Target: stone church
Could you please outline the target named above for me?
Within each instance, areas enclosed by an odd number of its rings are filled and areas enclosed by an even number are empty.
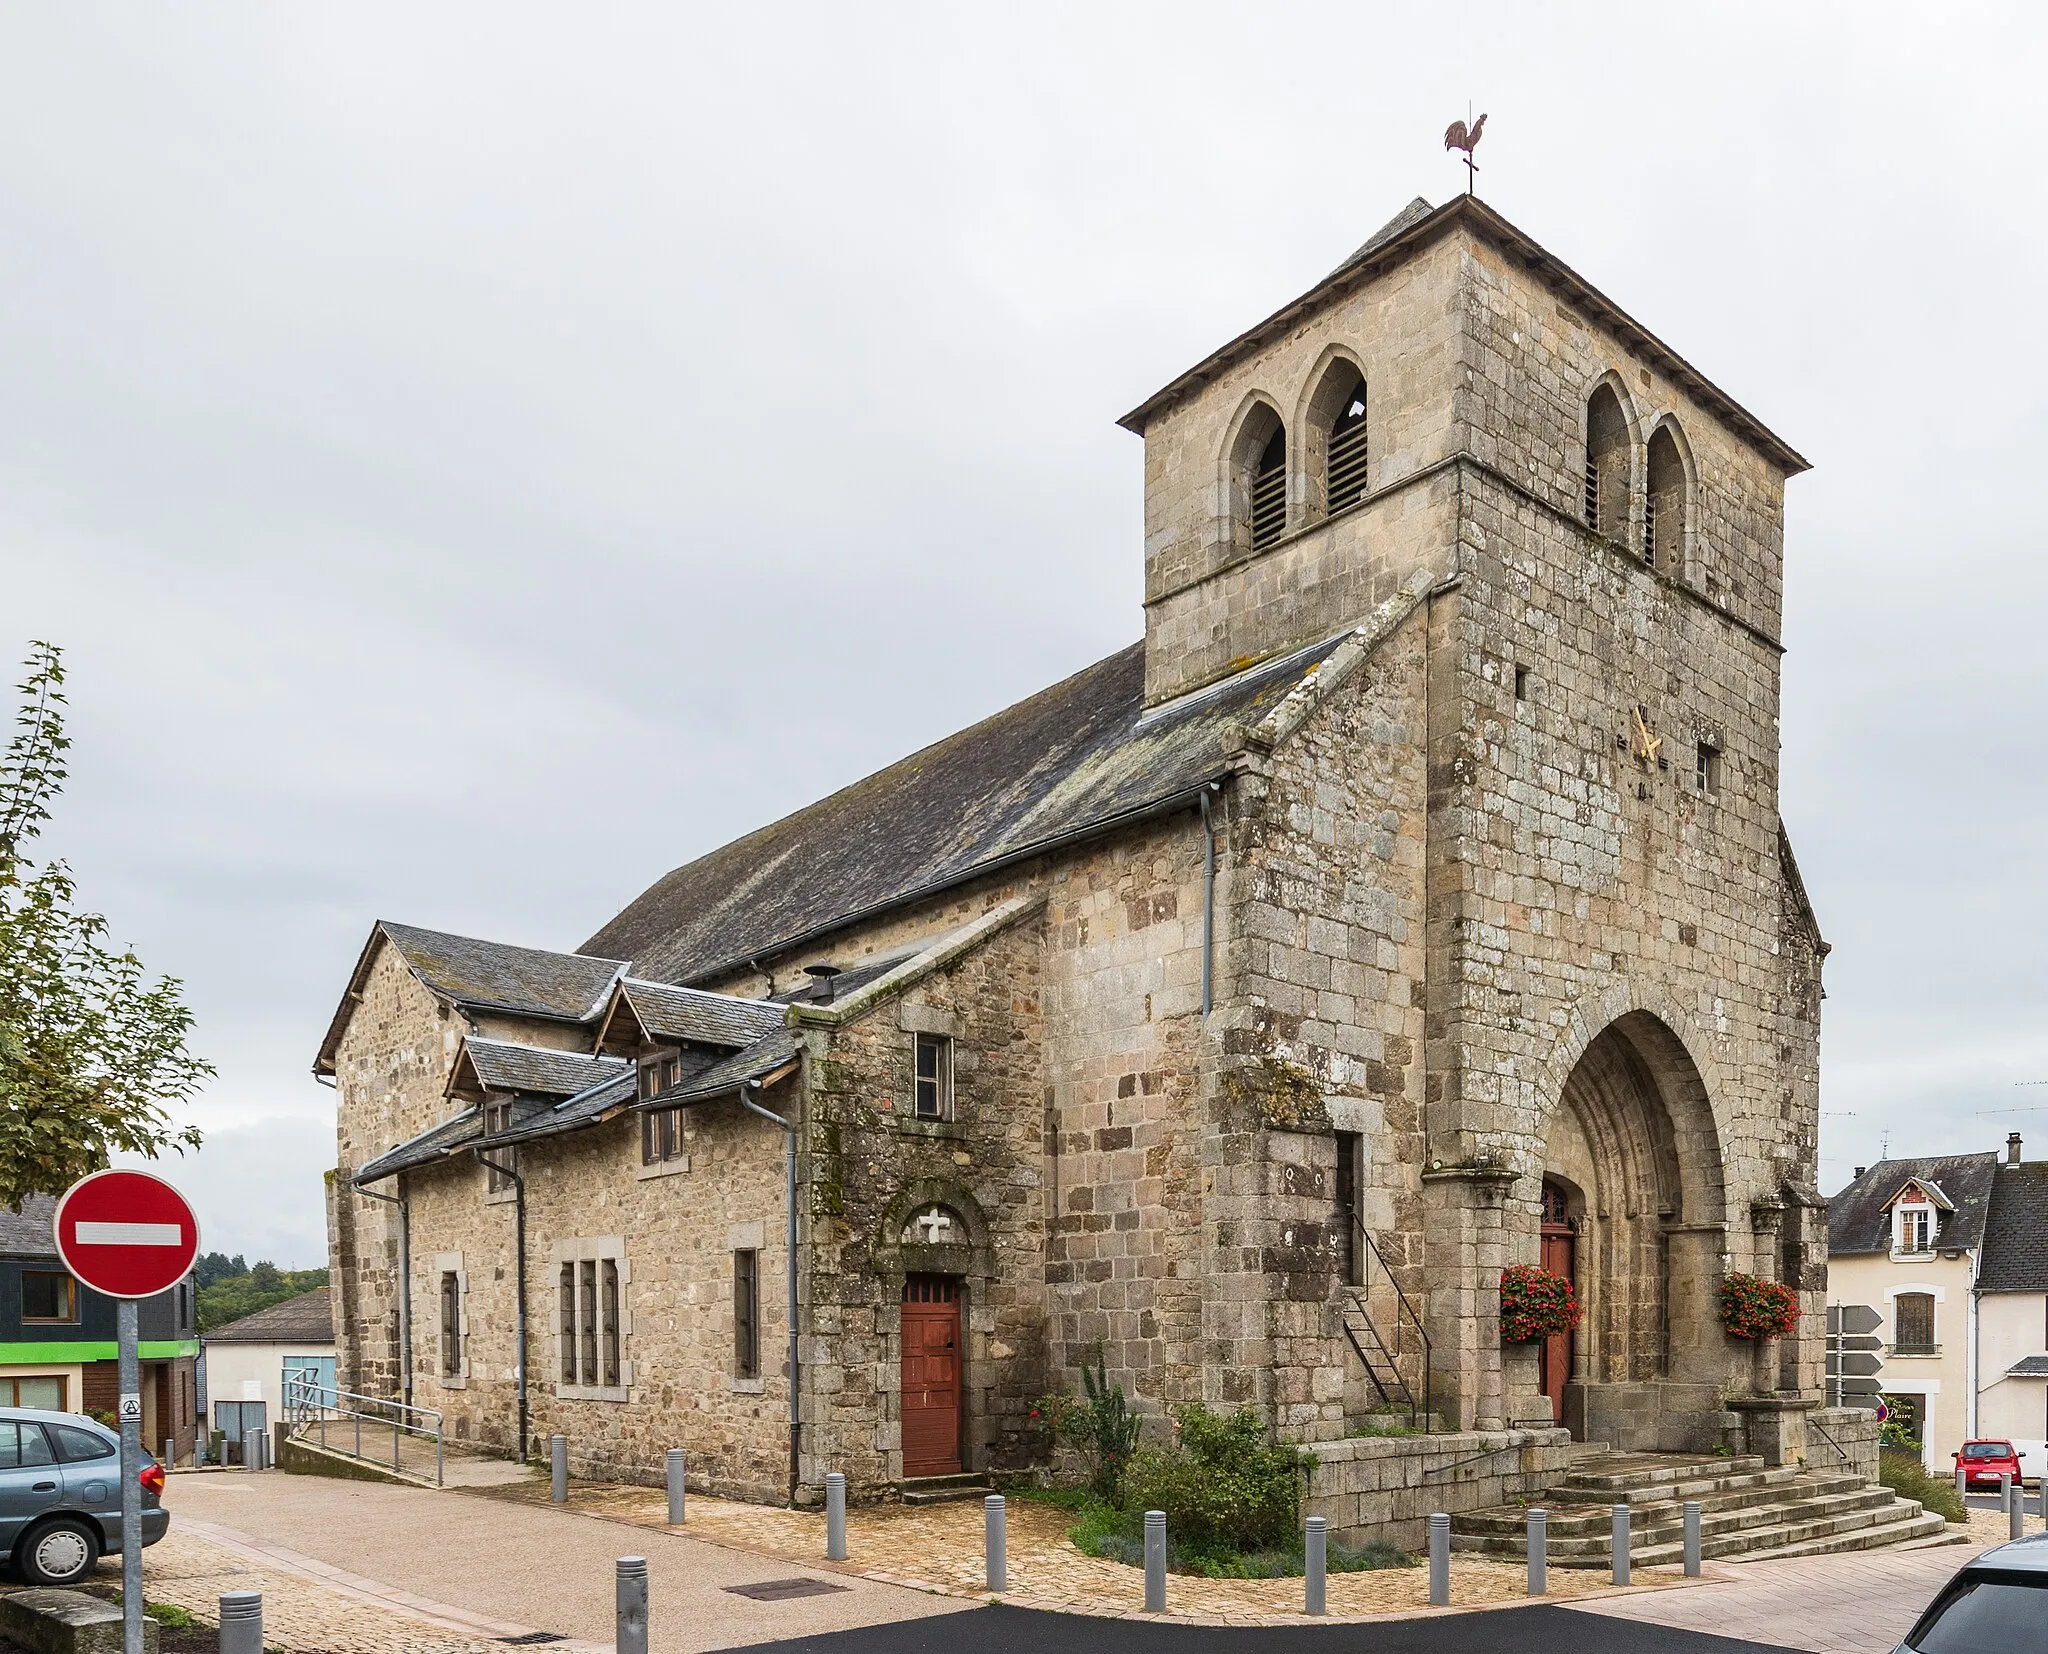
[[[1783,490],[1801,455],[1585,279],[1473,197],[1409,207],[1309,290],[1178,376],[1121,420],[1144,444],[1144,638],[1016,706],[665,876],[574,952],[546,952],[383,922],[372,928],[316,1061],[338,1093],[338,1159],[328,1198],[344,1384],[442,1410],[454,1435],[513,1453],[559,1429],[585,1460],[638,1476],[682,1445],[703,1487],[762,1500],[812,1499],[830,1468],[867,1496],[1044,1461],[1030,1408],[1097,1356],[1152,1417],[1188,1400],[1260,1409],[1284,1439],[1332,1445],[1389,1408],[1463,1431],[1558,1426],[1619,1448],[1708,1451],[1744,1396],[1795,1406],[1818,1391],[1826,1226],[1814,1190],[1821,941],[1778,810]],[[1575,1336],[1503,1346],[1496,1284],[1503,1266],[1542,1261],[1573,1279],[1587,1312]],[[1717,1284],[1732,1269],[1795,1282],[1808,1313],[1767,1370],[1717,1322]]]

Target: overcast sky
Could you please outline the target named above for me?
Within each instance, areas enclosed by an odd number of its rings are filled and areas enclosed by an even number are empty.
[[[1141,444],[1112,421],[1186,366],[1308,286],[1415,194],[1439,202],[1463,183],[1439,136],[1449,119],[1485,109],[1481,193],[1739,398],[1815,463],[1789,487],[1783,808],[1833,952],[1824,1033],[1823,1187],[1877,1155],[1993,1147],[2017,1127],[2048,1155],[2044,982],[2043,545],[2043,28],[2039,7],[1068,6],[56,6],[0,5],[0,648],[56,639],[73,670],[74,778],[48,843],[151,966],[183,976],[217,1080],[195,1109],[209,1146],[170,1174],[198,1196],[208,1243],[298,1266],[325,1261],[320,1172],[332,1163],[332,1098],[308,1067],[370,922],[382,916],[530,944],[573,948],[656,875],[1105,655],[1140,634]]]

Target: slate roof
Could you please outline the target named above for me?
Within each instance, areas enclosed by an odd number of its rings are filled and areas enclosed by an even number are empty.
[[[1992,1189],[1978,1284],[1981,1289],[1993,1291],[2048,1291],[2048,1160],[1999,1166]]]
[[[1344,640],[1342,635],[1242,671],[1228,680],[1146,712],[1143,703],[1144,649],[1141,642],[832,796],[667,874],[583,945],[589,953],[633,959],[636,975],[684,983],[790,948],[872,913],[1118,824],[1191,803],[1201,786],[1227,772],[1227,743],[1239,726],[1256,721]]]
[[[1998,1155],[1987,1153],[1889,1160],[1876,1163],[1829,1201],[1829,1251],[1834,1255],[1888,1254],[1892,1240],[1887,1212],[1891,1202],[1907,1183],[1916,1179],[1937,1186],[1954,1208],[1942,1221],[1936,1245],[1940,1250],[1973,1249],[1982,1245]]]
[[[16,1212],[0,1207],[0,1256],[45,1258],[58,1256],[53,1230],[56,1196],[33,1194],[24,1198],[20,1210]]]
[[[412,1168],[434,1162],[463,1147],[482,1134],[481,1109],[473,1107],[434,1126],[397,1146],[359,1168],[353,1180],[358,1185],[374,1182]]]
[[[633,1065],[627,1064],[619,1071],[581,1093],[525,1118],[488,1141],[494,1144],[514,1144],[560,1134],[598,1123],[633,1100],[637,1087],[637,1073]]]
[[[2048,1354],[2028,1356],[2007,1369],[2005,1376],[2021,1378],[2048,1378]]]
[[[1809,469],[1808,462],[1758,419],[1562,261],[1475,196],[1460,195],[1432,210],[1418,198],[1315,286],[1187,370],[1118,422],[1139,435],[1157,414],[1214,379],[1232,365],[1295,326],[1351,282],[1367,279],[1406,260],[1458,226],[1502,249],[1574,307],[1619,334],[1640,357],[1653,364],[1790,475]]]
[[[799,1052],[792,1031],[779,1027],[751,1045],[684,1076],[682,1083],[648,1102],[650,1108],[707,1101],[738,1090],[745,1081],[760,1079],[795,1061]]]
[[[206,1333],[203,1340],[208,1343],[273,1343],[297,1345],[328,1344],[335,1342],[330,1288],[322,1287],[301,1294]]]
[[[784,1021],[781,1006],[766,1001],[716,994],[627,976],[619,986],[642,1028],[654,1039],[676,1039],[735,1048],[744,1047]]]
[[[336,1048],[363,987],[380,941],[388,940],[399,952],[415,976],[432,991],[468,1009],[509,1012],[565,1022],[588,1022],[601,1011],[611,987],[627,967],[624,960],[516,946],[381,920],[373,927],[315,1061],[315,1073],[332,1074]]]
[[[464,1042],[464,1050],[481,1084],[489,1090],[566,1098],[575,1096],[621,1072],[627,1065],[620,1059],[537,1047],[470,1034]]]

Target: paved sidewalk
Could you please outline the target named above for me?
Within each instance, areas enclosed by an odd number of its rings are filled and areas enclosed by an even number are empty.
[[[493,1637],[535,1629],[607,1649],[613,1636],[615,1558],[643,1553],[650,1563],[650,1621],[663,1654],[684,1654],[960,1611],[969,1602],[808,1569],[663,1532],[628,1532],[613,1524],[466,1493],[269,1472],[171,1477],[166,1496],[175,1537],[185,1525],[190,1542],[240,1546],[242,1564],[273,1579],[281,1606],[305,1596],[348,1596],[361,1626],[378,1634],[364,1646],[318,1641],[295,1645],[347,1654],[474,1654],[504,1647],[455,1635],[455,1625],[506,1626]],[[724,1587],[799,1576],[818,1577],[844,1589],[804,1598],[762,1603],[732,1594]],[[443,1625],[415,1624],[409,1640],[385,1641],[391,1617],[437,1614]],[[328,1571],[288,1572],[270,1547],[280,1546]],[[152,1580],[152,1598],[166,1593]]]
[[[1784,1645],[1818,1654],[1889,1654],[1946,1580],[1981,1548],[1974,1543],[1913,1551],[1883,1550],[1779,1561],[1712,1565],[1713,1580],[1692,1590],[1569,1605],[1574,1611]]]

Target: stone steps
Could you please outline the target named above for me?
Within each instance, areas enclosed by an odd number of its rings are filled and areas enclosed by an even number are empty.
[[[1946,1530],[1941,1518],[1853,1475],[1763,1465],[1762,1459],[1612,1454],[1580,1458],[1548,1491],[1528,1501],[1547,1510],[1548,1559],[1562,1567],[1604,1567],[1610,1563],[1612,1506],[1630,1506],[1630,1560],[1643,1567],[1677,1563],[1683,1560],[1683,1506],[1690,1501],[1701,1505],[1702,1555],[1723,1559],[1813,1555],[1930,1539]],[[1453,1520],[1453,1546],[1471,1552],[1520,1559],[1526,1550],[1526,1508],[1516,1504],[1457,1514]]]
[[[907,1506],[920,1506],[983,1498],[995,1491],[984,1475],[971,1474],[907,1479],[899,1484],[901,1502]]]

